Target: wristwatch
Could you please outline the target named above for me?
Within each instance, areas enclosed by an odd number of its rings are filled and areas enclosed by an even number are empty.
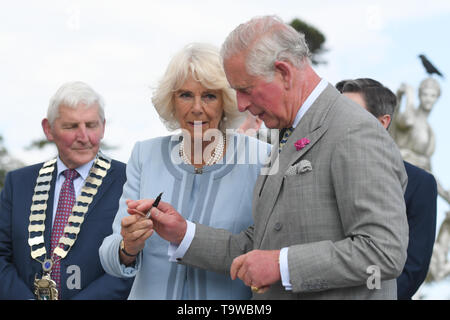
[[[135,257],[139,255],[139,251],[138,253],[134,255],[127,252],[124,247],[124,243],[123,238],[120,243],[120,250],[127,256],[131,257]]]

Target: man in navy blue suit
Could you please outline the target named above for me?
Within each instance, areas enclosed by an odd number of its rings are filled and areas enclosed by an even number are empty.
[[[404,162],[408,178],[408,184],[404,195],[406,204],[407,217],[409,226],[409,240],[407,252],[407,259],[403,270],[397,281],[397,295],[399,300],[411,299],[424,280],[427,274],[435,240],[436,224],[437,187],[435,179],[431,174],[407,162]],[[363,78],[352,80],[345,80],[336,84],[336,88],[342,93],[363,107],[375,116],[387,130],[389,126],[397,103],[396,94],[374,79]]]
[[[8,173],[0,197],[0,299],[127,299],[133,280],[124,280],[107,275],[102,268],[99,257],[98,250],[104,238],[112,233],[112,223],[118,208],[118,204],[126,178],[125,164],[108,158],[99,151],[100,142],[104,135],[105,123],[103,99],[91,88],[83,82],[69,82],[60,87],[50,101],[47,116],[42,122],[44,132],[48,140],[55,143],[58,151],[57,157],[44,163],[29,166]],[[74,177],[69,179],[67,172],[72,172]]]

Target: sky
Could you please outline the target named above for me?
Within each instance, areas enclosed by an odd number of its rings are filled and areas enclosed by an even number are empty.
[[[151,103],[152,93],[172,56],[189,42],[208,42],[219,47],[227,35],[238,25],[260,15],[277,15],[287,22],[299,18],[316,27],[326,35],[326,53],[321,57],[328,62],[315,68],[318,74],[333,84],[343,79],[369,77],[382,82],[395,92],[403,82],[416,88],[427,75],[417,56],[423,52],[447,78],[439,80],[442,92],[429,118],[437,140],[432,162],[433,172],[445,189],[450,189],[450,152],[448,140],[450,136],[450,42],[447,34],[450,30],[450,0],[430,0],[426,2],[414,0],[379,1],[349,0],[334,1],[272,0],[184,1],[178,0],[126,1],[104,0],[45,0],[35,1],[15,0],[2,3],[0,14],[0,133],[10,154],[26,164],[41,162],[50,158],[56,153],[52,146],[40,151],[26,149],[32,141],[44,137],[40,121],[45,117],[49,100],[59,86],[68,81],[77,80],[86,82],[102,95],[106,102],[106,129],[104,142],[117,148],[105,152],[111,157],[126,162],[136,141],[169,134],[161,122]],[[430,299],[450,299],[450,280],[443,284],[423,287],[423,293]],[[438,228],[450,206],[440,199],[438,205]]]

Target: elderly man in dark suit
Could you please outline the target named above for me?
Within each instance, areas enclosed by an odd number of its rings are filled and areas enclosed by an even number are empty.
[[[425,279],[427,274],[432,254],[436,231],[437,199],[437,184],[433,175],[405,161],[404,165],[408,176],[408,184],[405,193],[406,210],[409,228],[409,240],[406,264],[400,276],[397,280],[397,287],[398,299],[411,299]],[[343,80],[336,84],[336,88],[345,95],[359,104],[378,119],[384,128],[388,129],[397,105],[397,98],[393,92],[376,80],[365,78],[350,80]]]
[[[8,173],[0,198],[0,299],[127,299],[133,280],[118,279],[106,274],[101,266],[98,251],[104,237],[112,233],[112,222],[118,209],[118,203],[126,177],[124,164],[108,158],[99,151],[100,142],[103,137],[105,128],[104,105],[102,98],[86,84],[81,82],[70,82],[65,84],[58,90],[50,101],[47,117],[42,122],[43,129],[48,140],[55,143],[58,150],[57,157],[44,163],[29,166]]]
[[[236,90],[239,111],[247,110],[261,119],[268,128],[283,129],[281,142],[275,144],[270,168],[258,178],[254,189],[252,206],[254,225],[237,235],[187,221],[169,204],[162,202],[150,211],[154,229],[161,236],[176,246],[170,250],[173,259],[181,263],[221,272],[230,272],[232,278],[238,277],[253,289],[255,299],[396,299],[396,280],[405,263],[408,232],[403,195],[408,180],[400,154],[393,141],[375,118],[364,110],[356,111],[354,102],[343,96],[331,85],[314,72],[308,58],[309,52],[303,36],[276,17],[268,16],[254,19],[237,27],[227,38],[221,49],[225,71],[230,85]],[[129,212],[149,210],[154,201],[147,199],[129,202]]]

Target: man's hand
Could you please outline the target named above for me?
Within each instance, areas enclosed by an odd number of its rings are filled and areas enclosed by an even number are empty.
[[[183,239],[185,235],[187,227],[187,223],[183,216],[182,216],[168,203],[160,201],[157,208],[152,206],[154,200],[142,199],[143,200],[127,201],[128,211],[131,215],[138,213],[143,216],[149,209],[151,214],[150,219],[153,223],[154,230],[164,239],[176,245],[179,245]]]
[[[279,263],[280,250],[253,250],[234,259],[230,269],[230,274],[232,279],[240,278],[246,285],[252,287],[252,291],[259,293],[267,291],[270,285],[280,280],[281,278]]]

